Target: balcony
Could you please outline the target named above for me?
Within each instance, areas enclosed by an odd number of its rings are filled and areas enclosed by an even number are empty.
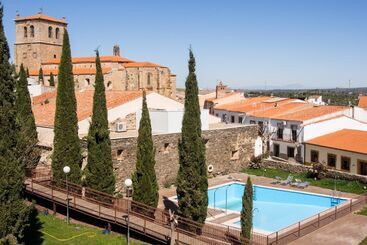
[[[272,135],[271,139],[277,141],[294,142],[298,141],[297,140],[297,139],[296,135],[288,134],[282,133],[284,134],[278,134],[280,133],[276,132]]]

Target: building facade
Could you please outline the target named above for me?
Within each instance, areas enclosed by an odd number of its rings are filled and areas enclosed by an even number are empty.
[[[54,76],[57,87],[57,77],[62,47],[63,32],[67,27],[67,23],[65,19],[57,19],[40,13],[36,15],[27,17],[18,16],[15,20],[16,31],[15,54],[15,65],[19,69],[21,63],[29,69],[31,78],[38,80],[39,71],[41,67],[44,75],[44,81],[38,81],[44,85],[49,85],[49,81],[51,72]],[[167,97],[176,98],[176,76],[172,73],[168,67],[147,61],[142,62],[138,62],[125,58],[120,55],[120,49],[118,45],[115,45],[111,56],[101,56],[102,71],[104,76],[106,89],[113,90],[135,91],[143,89],[156,92]],[[81,90],[92,89],[94,84],[96,71],[95,64],[95,57],[72,57],[73,71],[76,88]]]

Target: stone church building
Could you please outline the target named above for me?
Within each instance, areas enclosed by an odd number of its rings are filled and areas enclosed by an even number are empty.
[[[42,66],[44,77],[44,81],[40,81],[45,85],[49,85],[50,74],[53,73],[57,86],[57,79],[58,69],[62,48],[63,33],[67,26],[65,18],[59,19],[39,13],[33,16],[25,17],[16,16],[15,21],[16,33],[14,62],[17,68],[22,64],[29,69],[31,78],[38,80],[39,70]],[[113,90],[123,90],[128,91],[144,89],[158,93],[172,98],[176,98],[176,76],[172,73],[168,67],[147,61],[141,62],[131,60],[121,56],[119,46],[115,45],[113,48],[113,54],[109,56],[100,56],[106,89]],[[72,57],[75,84],[77,89],[93,89],[93,85],[95,80],[95,56],[90,57]]]

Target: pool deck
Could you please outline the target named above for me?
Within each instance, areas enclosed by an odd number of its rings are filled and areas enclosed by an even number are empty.
[[[318,244],[322,245],[335,244],[357,244],[367,236],[367,216],[363,216],[354,214],[349,214],[295,241],[291,244],[295,245],[302,244]],[[208,179],[209,184],[209,188],[211,187],[228,183],[235,181],[246,182],[248,176],[250,176],[253,184],[285,189],[333,196],[333,190],[321,188],[322,187],[310,186],[302,189],[288,185],[273,184],[274,179],[260,176],[249,175],[244,173],[235,173]],[[230,212],[227,214],[220,210],[208,209],[208,222],[218,224],[222,224],[239,216],[239,214]],[[176,195],[176,190],[174,186],[170,188],[162,188],[160,191],[160,198],[159,207],[163,208],[167,207],[173,209],[178,205],[167,199]],[[338,192],[338,197],[349,198],[355,198],[359,195],[348,193]]]

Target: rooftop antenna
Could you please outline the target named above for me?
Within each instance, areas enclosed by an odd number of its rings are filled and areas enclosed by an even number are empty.
[[[16,17],[19,17],[20,15],[19,10],[16,10]]]
[[[43,7],[39,8],[39,14],[42,14],[43,12],[43,8],[41,8]]]

